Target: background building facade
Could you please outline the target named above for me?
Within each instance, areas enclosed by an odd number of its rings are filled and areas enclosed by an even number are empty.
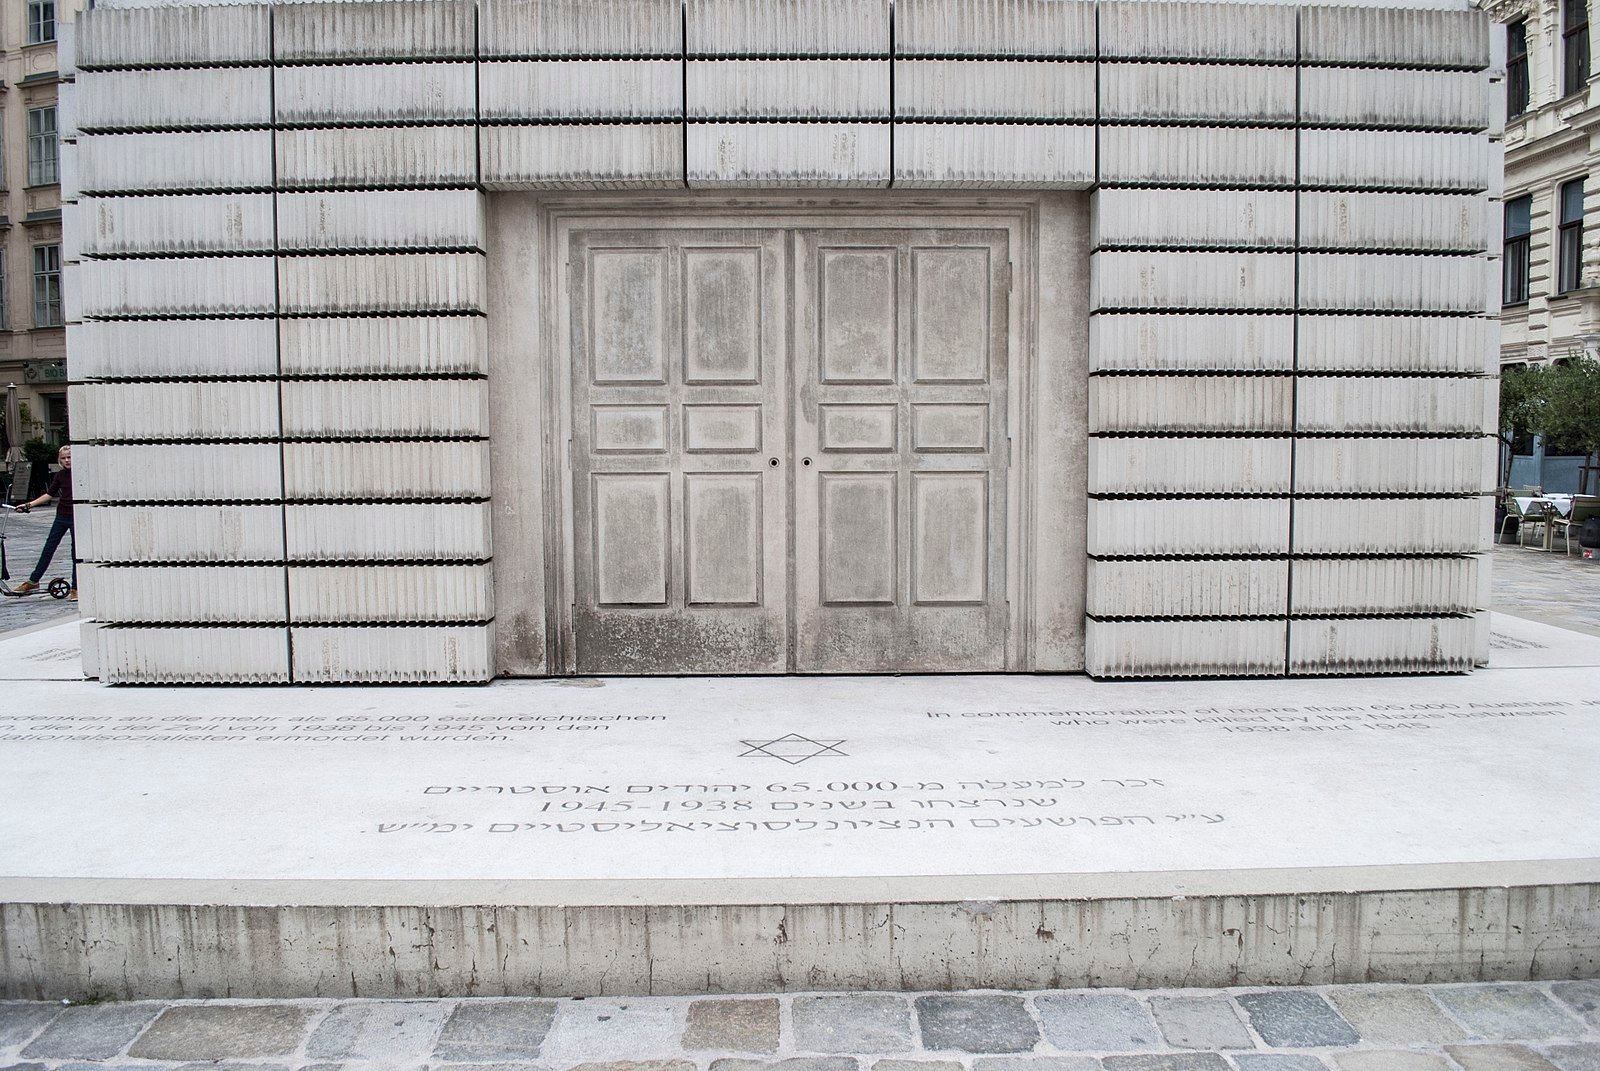
[[[1591,84],[1591,73],[1600,72],[1588,0],[1499,0],[1483,5],[1506,40],[1506,95],[1504,255],[1501,361],[1505,367],[1560,360],[1574,352],[1600,356],[1600,237],[1585,220],[1600,210],[1600,96]],[[1539,486],[1552,491],[1577,492],[1582,457],[1561,445],[1523,434],[1514,446],[1509,482],[1511,486]]]
[[[0,388],[17,383],[24,419],[19,439],[41,438],[53,446],[68,442],[67,380],[61,279],[62,251],[59,145],[57,27],[82,6],[81,0],[22,0],[6,4],[0,17],[0,61],[3,65],[3,85],[0,89],[0,180],[5,192],[0,244]]]

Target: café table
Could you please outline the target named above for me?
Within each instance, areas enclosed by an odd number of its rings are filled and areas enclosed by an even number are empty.
[[[1544,528],[1542,550],[1552,551],[1554,527],[1548,520],[1554,516],[1565,517],[1571,512],[1573,495],[1553,492],[1537,496],[1522,497],[1518,495],[1515,499],[1524,516],[1523,524],[1532,523],[1542,523]]]

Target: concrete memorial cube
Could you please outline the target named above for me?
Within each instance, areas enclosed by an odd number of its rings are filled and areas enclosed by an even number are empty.
[[[67,49],[69,332],[94,662],[105,680],[480,680],[507,674],[1079,670],[1110,677],[1468,670],[1481,646],[1483,497],[1492,485],[1492,304],[1499,190],[1487,20],[1474,11],[1120,0],[827,0],[413,0],[163,7],[109,0],[80,16]]]

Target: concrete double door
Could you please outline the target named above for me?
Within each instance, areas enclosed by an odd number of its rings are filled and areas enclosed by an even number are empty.
[[[577,673],[804,673],[1001,670],[1007,652],[1008,345],[1009,231],[941,228],[641,228],[574,230],[569,234],[571,648]]]

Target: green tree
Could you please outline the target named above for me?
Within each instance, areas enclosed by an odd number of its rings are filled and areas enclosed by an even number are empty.
[[[1600,362],[1586,355],[1575,355],[1541,372],[1539,385],[1543,403],[1538,406],[1534,427],[1549,440],[1555,440],[1585,455],[1585,463],[1580,479],[1580,493],[1589,493],[1596,471],[1596,461],[1600,454]]]
[[[1538,432],[1544,393],[1544,380],[1548,373],[1548,365],[1521,365],[1503,369],[1500,376],[1499,393],[1499,437],[1504,447],[1504,468],[1500,475],[1500,486],[1509,486],[1512,445],[1518,434]]]

